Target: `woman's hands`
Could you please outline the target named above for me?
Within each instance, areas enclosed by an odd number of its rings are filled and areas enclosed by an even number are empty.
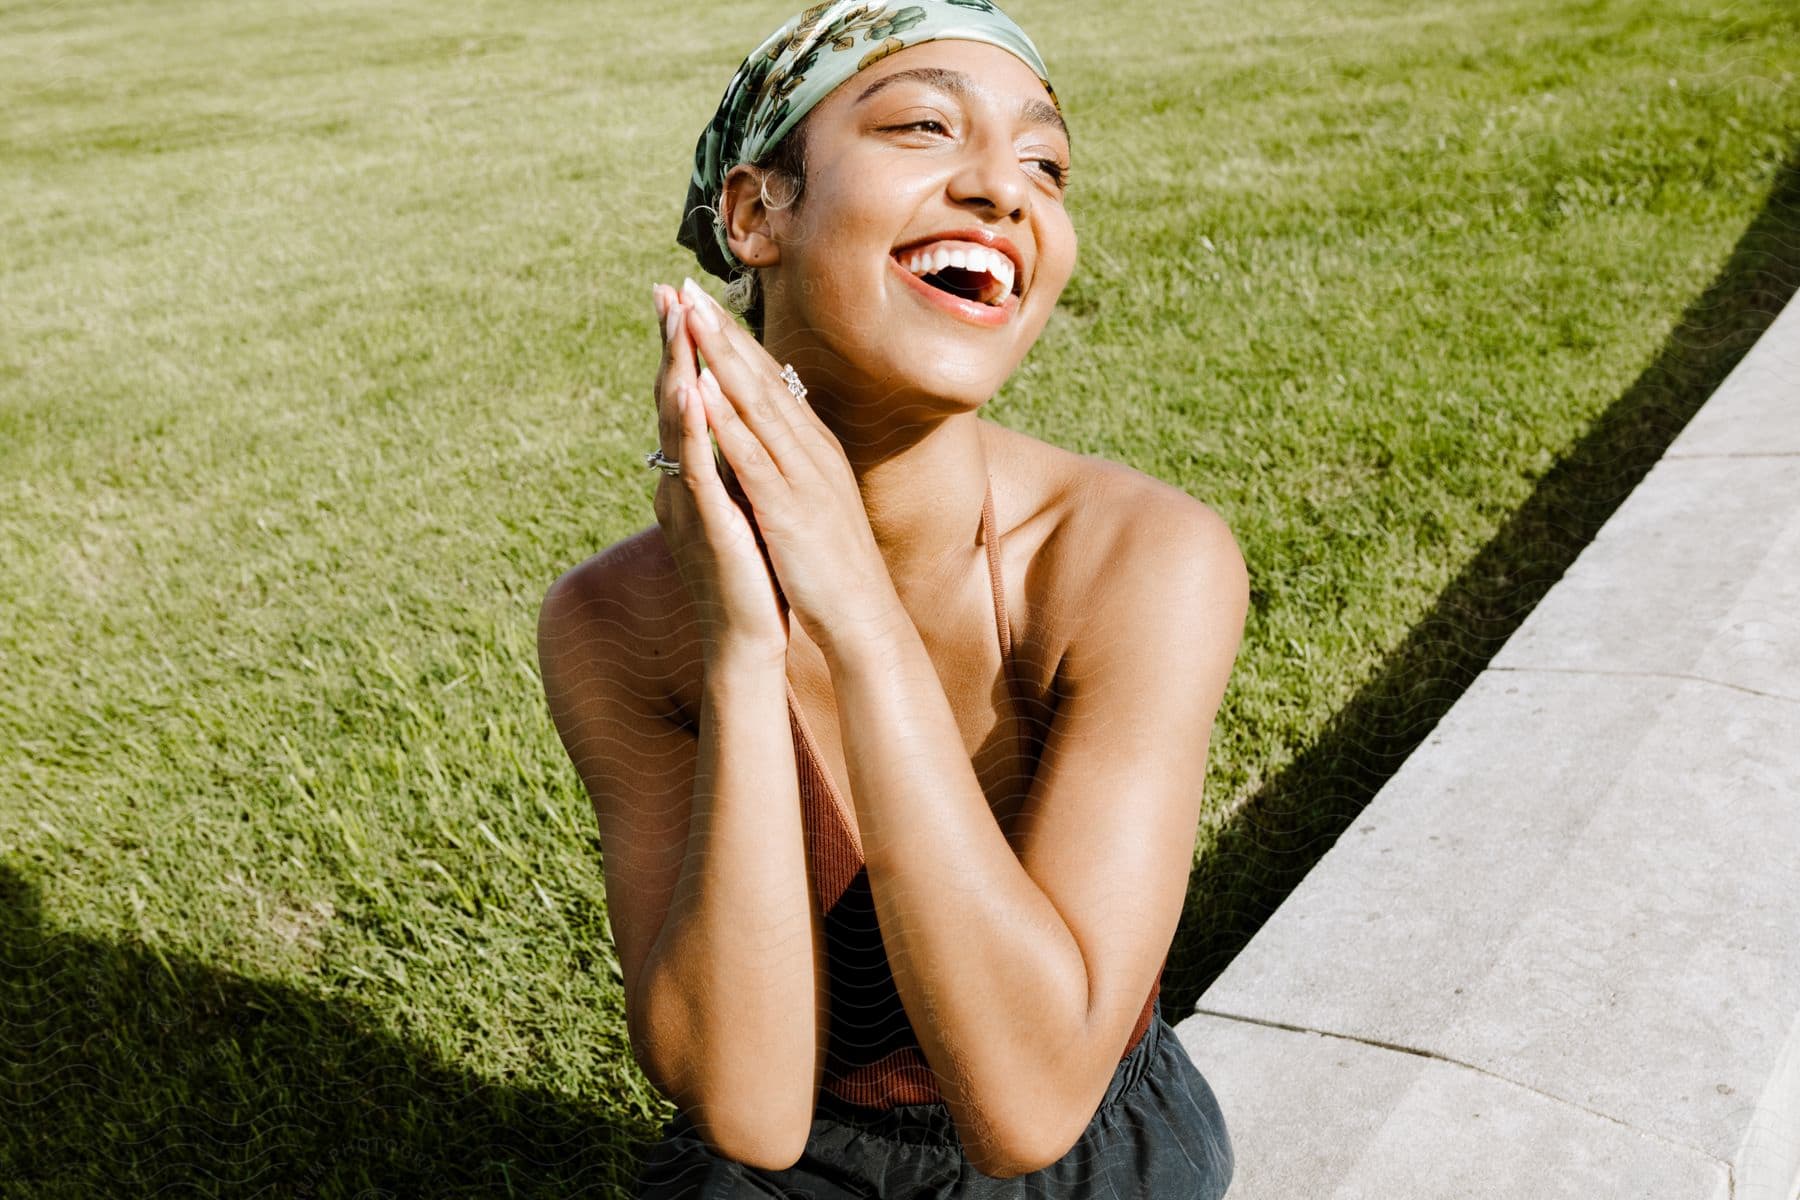
[[[811,638],[822,645],[836,638],[858,636],[861,624],[882,619],[898,603],[885,563],[873,538],[854,473],[837,439],[806,402],[792,395],[777,363],[757,341],[689,278],[683,288],[693,341],[706,360],[705,416],[745,493],[780,590]]]
[[[655,515],[701,621],[703,646],[708,659],[724,651],[784,662],[788,643],[788,605],[773,577],[751,518],[729,494],[709,441],[706,411],[701,398],[708,390],[717,395],[717,385],[696,376],[694,347],[687,325],[689,310],[673,288],[657,285],[654,296],[664,335],[664,349],[655,384],[662,455],[682,464],[678,477],[661,472],[654,503]],[[683,413],[682,394],[689,396]]]

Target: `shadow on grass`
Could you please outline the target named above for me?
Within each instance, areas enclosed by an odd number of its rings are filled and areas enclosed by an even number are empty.
[[[1300,758],[1235,813],[1194,875],[1163,983],[1172,1022],[1190,1012],[1201,996],[1476,677],[1777,315],[1800,285],[1800,147],[1789,154],[1767,202],[1737,244],[1721,274],[1686,311],[1652,364],[1610,405],[1571,452],[1541,480],[1529,499],[1439,597],[1433,608]]]
[[[44,1197],[163,1193],[284,1196],[623,1195],[656,1129],[623,1127],[568,1097],[476,1079],[372,1028],[353,1008],[133,946],[106,944],[44,928],[31,884],[0,866],[0,1193]],[[1431,612],[1294,765],[1245,803],[1194,876],[1164,981],[1164,1006],[1173,1021],[1185,1013],[1445,713],[1776,315],[1800,285],[1800,158],[1796,153],[1715,283],[1689,308],[1658,356],[1441,596]]]
[[[74,1197],[154,1194],[305,1197],[518,1196],[623,1196],[656,1130],[620,1128],[604,1114],[565,1097],[478,1079],[435,1062],[429,1053],[372,1030],[355,1009],[134,946],[101,943],[44,928],[32,884],[0,863],[0,1196]]]

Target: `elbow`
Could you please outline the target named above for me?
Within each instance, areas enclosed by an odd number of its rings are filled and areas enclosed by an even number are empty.
[[[813,1094],[801,1084],[810,1082],[810,1072],[793,1072],[794,1088],[786,1088],[781,1078],[766,1070],[746,1072],[686,1034],[694,1014],[686,1012],[678,1034],[664,1023],[672,1018],[667,1008],[650,1010],[628,1005],[628,1014],[641,1013],[637,1021],[627,1020],[633,1054],[646,1078],[689,1119],[698,1138],[715,1154],[761,1170],[778,1171],[790,1168],[800,1159],[810,1138]],[[732,1080],[755,1079],[755,1083],[733,1085]]]
[[[1035,1164],[1028,1158],[1019,1158],[1005,1153],[998,1147],[985,1147],[975,1143],[965,1142],[964,1151],[971,1166],[982,1175],[998,1180],[1009,1180],[1039,1169],[1045,1164]]]
[[[964,1150],[971,1166],[980,1173],[995,1179],[1005,1180],[1039,1171],[1053,1164],[1063,1157],[1073,1145],[1073,1141],[1054,1153],[1045,1153],[1019,1143],[1003,1145],[992,1143],[964,1142]]]
[[[954,1111],[958,1135],[970,1164],[983,1174],[1000,1180],[1042,1171],[1067,1157],[1090,1127],[1116,1066],[1103,1064],[1104,1078],[1096,1075],[1084,1084],[1054,1072],[1069,1065],[1040,1063],[1040,1072],[1027,1079],[1013,1078],[998,1092],[989,1090],[974,1102],[972,1110]]]
[[[1024,1079],[1014,1074],[1003,1086],[984,1088],[978,1096],[971,1095],[969,1107],[952,1106],[958,1137],[969,1163],[982,1174],[998,1179],[1009,1179],[1043,1170],[1066,1158],[1088,1130],[1116,1069],[1116,1060],[1091,1068],[1084,1082],[1065,1073],[1084,1069],[1066,1061],[1048,1061],[1038,1053],[1034,1072]]]
[[[775,1172],[792,1168],[803,1156],[810,1134],[810,1120],[796,1127],[795,1121],[776,1121],[763,1105],[741,1106],[734,1111],[724,1106],[701,1103],[684,1109],[701,1141],[715,1154],[759,1170]]]
[[[1071,1151],[1086,1128],[1085,1121],[1068,1133],[1068,1121],[1046,1121],[1042,1110],[1034,1114],[1023,1114],[1020,1122],[1012,1126],[1009,1131],[982,1138],[963,1136],[962,1140],[965,1154],[974,1168],[983,1174],[998,1179],[1009,1179],[1044,1169],[1056,1163]]]
[[[730,1099],[720,1098],[704,1086],[664,1088],[658,1086],[687,1118],[695,1134],[713,1154],[764,1171],[783,1171],[795,1165],[803,1155],[811,1133],[811,1111],[790,1103],[782,1103],[766,1094],[743,1095],[740,1088]]]

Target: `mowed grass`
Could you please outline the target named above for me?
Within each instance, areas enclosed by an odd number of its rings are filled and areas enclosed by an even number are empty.
[[[652,522],[653,282],[697,271],[673,240],[696,137],[737,61],[789,11],[764,5],[246,5],[0,4],[0,1182],[6,1195],[229,1194],[620,1195],[669,1108],[630,1061],[592,813],[544,710],[533,641],[538,600],[565,567]],[[1155,475],[1215,507],[1239,536],[1255,588],[1244,646],[1213,742],[1194,902],[1166,988],[1187,1002],[1455,694],[1793,287],[1800,11],[1787,1],[1638,3],[1094,5],[1078,0],[1015,0],[1006,7],[1039,42],[1074,128],[1079,269],[1039,344],[987,411],[1006,426]],[[1180,688],[1139,645],[1147,687]]]

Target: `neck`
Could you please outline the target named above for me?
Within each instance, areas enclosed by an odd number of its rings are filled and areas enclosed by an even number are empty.
[[[918,595],[928,598],[937,590],[945,572],[959,572],[979,543],[982,507],[989,486],[988,457],[975,413],[950,416],[923,430],[897,453],[851,461],[873,535],[900,595]]]
[[[979,419],[972,410],[941,416],[924,423],[898,420],[879,425],[860,417],[857,409],[837,411],[829,403],[815,410],[843,447],[855,478],[873,537],[901,601],[916,617],[945,594],[945,587],[964,570],[979,547],[982,509],[989,485],[989,458]]]
[[[833,357],[777,326],[766,341],[776,361],[792,361],[808,387],[806,402],[839,441],[856,480],[870,529],[896,592],[916,622],[955,587],[981,550],[981,514],[989,483],[990,441],[977,415],[980,403],[934,395],[891,380],[872,381],[856,373],[820,365]]]

